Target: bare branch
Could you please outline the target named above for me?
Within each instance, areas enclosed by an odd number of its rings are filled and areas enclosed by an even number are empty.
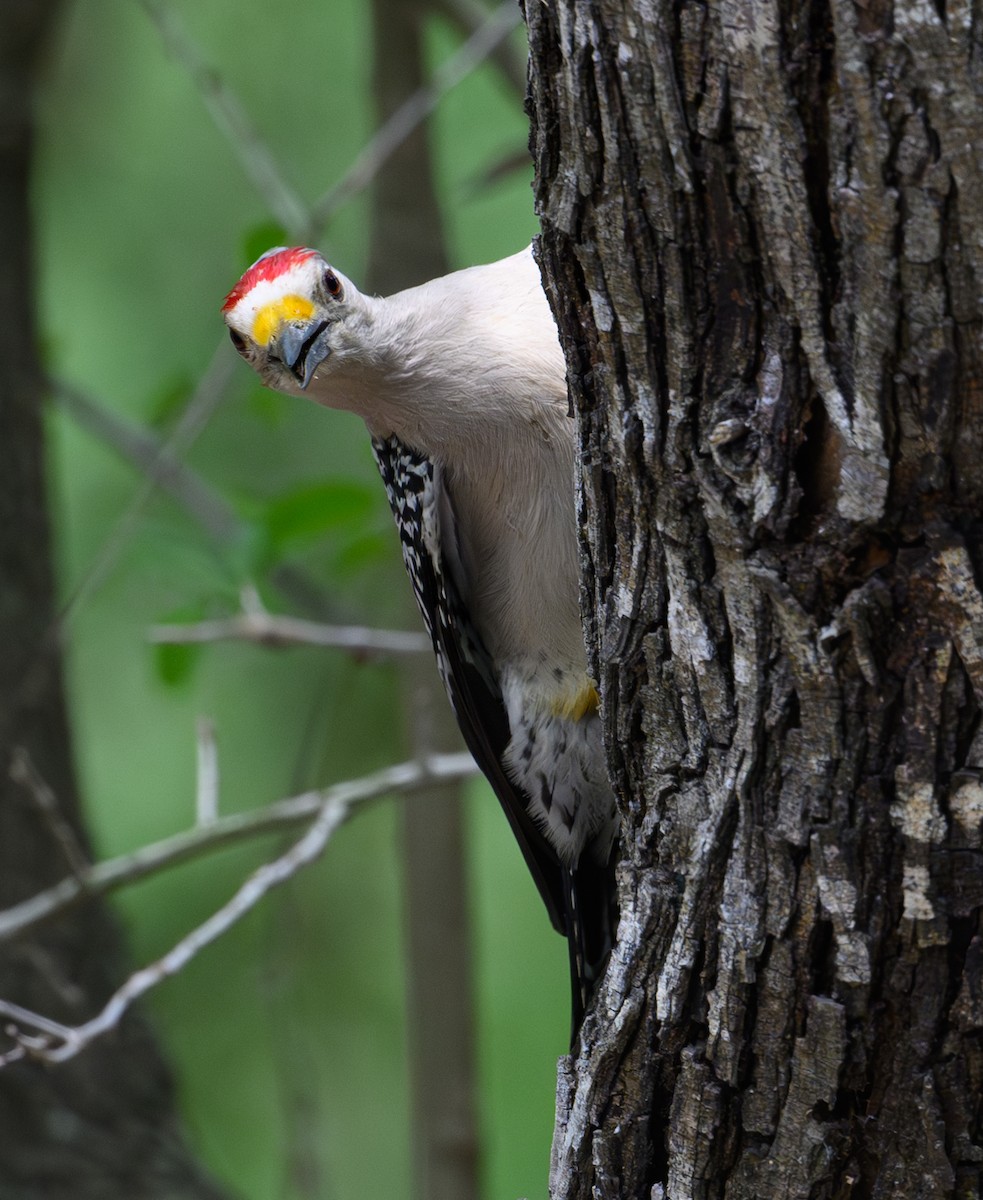
[[[41,922],[62,913],[81,900],[95,897],[215,850],[251,838],[288,829],[312,820],[325,804],[338,802],[348,807],[392,793],[410,793],[437,781],[473,776],[477,770],[469,753],[433,755],[421,761],[408,761],[358,779],[285,799],[255,811],[221,816],[209,824],[179,833],[128,854],[90,866],[36,895],[0,912],[0,943],[20,935]]]
[[[226,86],[217,72],[210,66],[185,28],[173,6],[158,0],[141,0],[142,6],[157,28],[168,51],[177,63],[185,69],[199,91],[206,106],[220,131],[225,134],[246,173],[278,222],[295,238],[300,239],[311,223],[308,208],[300,196],[286,181],[280,164],[249,118],[233,92]]]
[[[458,84],[509,35],[521,20],[518,6],[511,0],[501,3],[462,45],[437,68],[430,83],[416,92],[385,121],[356,158],[346,174],[314,204],[309,240],[316,240],[334,212],[371,182],[383,164],[417,126],[431,113],[445,93]]]
[[[163,644],[196,644],[227,640],[247,641],[278,648],[300,645],[340,648],[360,657],[391,655],[415,655],[431,652],[430,640],[424,634],[405,631],[383,630],[360,626],[339,626],[323,624],[295,617],[274,615],[264,612],[247,612],[229,618],[208,620],[191,624],[171,624],[150,626],[148,637],[151,642]]]
[[[69,1027],[45,1017],[12,1002],[0,1000],[0,1016],[5,1016],[23,1026],[33,1027],[43,1033],[58,1037],[62,1036],[68,1031]]]
[[[94,1040],[114,1028],[134,1001],[158,984],[182,970],[200,951],[227,931],[258,904],[269,891],[285,882],[320,855],[330,837],[348,815],[349,805],[339,799],[326,799],[309,828],[283,855],[254,871],[228,902],[177,943],[166,955],[130,976],[95,1017],[79,1026],[51,1031],[51,1023],[44,1019],[49,1031],[41,1037],[30,1035],[24,1040],[15,1032],[16,1045],[13,1050],[0,1058],[0,1067],[25,1056],[51,1063],[62,1062],[77,1055]],[[28,1014],[30,1024],[41,1028],[33,1014]]]
[[[102,404],[62,381],[52,380],[50,384],[55,396],[80,426],[99,439],[144,473],[155,471],[159,487],[171,496],[219,547],[232,543],[246,529],[234,511],[200,474],[176,457],[172,448],[147,427],[124,420]],[[273,569],[271,579],[285,596],[298,606],[319,612],[331,611],[329,601],[319,584],[296,566],[282,562]]]
[[[196,819],[198,827],[212,824],[218,818],[219,790],[219,771],[214,722],[208,717],[199,717],[197,725]]]
[[[469,755],[437,755],[427,760],[402,764],[367,778],[282,802],[255,816],[266,817],[267,829],[274,810],[278,813],[277,827],[303,819],[312,822],[299,839],[283,854],[254,871],[227,902],[180,941],[164,956],[130,976],[95,1017],[76,1027],[66,1027],[11,1003],[0,1001],[0,1013],[14,1022],[6,1031],[16,1045],[0,1058],[0,1067],[28,1057],[55,1064],[75,1056],[97,1038],[116,1027],[128,1008],[150,989],[181,971],[192,958],[232,927],[274,889],[315,860],[356,803],[395,790],[406,791],[430,784],[435,779],[448,779],[475,772]],[[148,874],[150,856],[155,859],[156,869],[216,845],[215,832],[222,833],[221,841],[232,841],[230,823],[220,819],[184,836],[184,848],[175,854],[177,839],[170,839],[170,854],[162,853],[163,842],[132,855],[126,881]],[[63,885],[81,882],[87,895],[108,889],[106,868],[116,866],[115,886],[124,881],[120,876],[121,858],[103,865],[103,887],[91,887],[99,866],[88,872],[90,880],[64,880]],[[242,836],[244,825],[240,821],[237,836]],[[255,822],[250,832],[258,832]]]
[[[13,751],[9,768],[10,778],[26,790],[45,821],[56,842],[61,848],[69,867],[78,878],[89,869],[88,857],[71,826],[66,820],[60,808],[55,795],[36,767],[26,747],[18,746]]]
[[[176,60],[189,71],[221,129],[225,132],[276,217],[300,241],[316,242],[335,209],[369,184],[380,167],[413,129],[428,116],[444,94],[464,78],[504,40],[521,19],[513,0],[507,0],[494,10],[469,39],[435,71],[431,84],[418,92],[383,125],[359,155],[346,175],[309,210],[287,185],[270,151],[251,125],[236,99],[209,67],[168,4],[158,0],[140,0]],[[102,585],[132,535],[149,499],[173,472],[173,463],[189,449],[225,396],[237,365],[223,337],[181,418],[154,461],[145,464],[147,476],[70,597],[61,615],[62,631],[76,611]]]
[[[126,420],[62,380],[51,380],[50,384],[55,398],[80,426],[121,455],[125,460],[147,474],[154,473],[159,486],[193,517],[206,533],[218,542],[231,542],[242,527],[232,507],[199,474],[175,457],[173,449],[147,428]]]
[[[67,1040],[72,1034],[71,1028],[12,1002],[0,999],[0,1017],[7,1017],[12,1023],[4,1026],[4,1033],[13,1040],[14,1044],[10,1050],[0,1056],[0,1069],[11,1063],[19,1061],[45,1049],[52,1039]],[[28,1029],[36,1030],[34,1034],[26,1033]]]
[[[147,474],[67,601],[61,613],[60,624],[62,634],[74,614],[101,585],[111,572],[120,554],[130,539],[145,508],[169,468],[170,461],[183,455],[193,444],[225,397],[238,365],[234,355],[230,354],[227,339],[223,337],[219,341],[211,359],[180,419],[166,441],[161,444],[157,461],[148,467]]]
[[[428,117],[443,96],[490,56],[497,55],[501,69],[520,90],[524,89],[524,66],[517,56],[508,55],[503,46],[509,34],[520,24],[521,14],[513,0],[506,0],[486,15],[482,7],[467,0],[440,0],[446,15],[462,28],[473,30],[468,38],[434,73],[431,83],[414,94],[384,123],[359,154],[347,173],[310,208],[286,181],[281,166],[248,117],[237,98],[206,60],[171,6],[161,0],[139,0],[158,30],[170,54],[188,73],[220,130],[226,135],[247,174],[279,223],[298,241],[316,242],[334,211],[371,183],[381,166],[420,123]]]
[[[489,57],[522,100],[525,96],[526,84],[527,54],[518,50],[514,42],[505,39],[489,52]],[[431,0],[434,9],[462,30],[467,37],[473,34],[487,17],[489,9],[479,0]]]

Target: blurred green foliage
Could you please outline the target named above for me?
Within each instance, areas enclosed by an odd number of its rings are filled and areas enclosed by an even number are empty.
[[[240,587],[254,583],[272,609],[289,609],[270,572],[286,561],[316,576],[337,620],[413,625],[397,546],[364,431],[355,419],[257,390],[246,368],[238,365],[230,393],[186,458],[235,514],[240,533],[216,542],[176,503],[157,492],[123,538],[114,534],[142,484],[140,473],[54,407],[49,418],[49,458],[63,594],[67,602],[99,563],[103,578],[70,610],[68,666],[78,761],[94,840],[102,857],[123,852],[187,826],[193,818],[195,716],[207,713],[218,727],[223,809],[248,809],[309,786],[363,774],[402,757],[397,667],[358,664],[332,651],[270,651],[240,644],[154,651],[144,635],[152,622],[234,612]],[[214,355],[225,352],[218,305],[246,262],[283,236],[191,82],[139,5],[74,0],[47,67],[35,188],[41,309],[49,369],[115,412],[167,435]],[[244,1198],[409,1196],[399,864],[393,800],[361,812],[334,839],[324,859],[152,996],[152,1010],[174,1060],[185,1120],[206,1163]],[[556,1056],[566,1048],[565,948],[551,930],[504,820],[485,785],[475,783],[470,803],[487,1197],[545,1196]],[[284,175],[309,203],[339,178],[370,134],[368,12],[360,1],[173,0],[174,8],[200,50],[273,148]],[[448,240],[456,266],[491,260],[523,246],[535,230],[527,172],[475,183],[525,146],[527,130],[519,99],[489,65],[444,97],[432,123]],[[127,890],[117,901],[137,963],[152,960],[226,898],[274,846],[234,849]],[[356,280],[367,255],[365,197],[339,210],[320,245]],[[435,23],[429,42],[435,64],[457,46],[457,35]]]

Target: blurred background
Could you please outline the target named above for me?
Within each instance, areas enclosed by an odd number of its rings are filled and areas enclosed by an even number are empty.
[[[388,198],[379,196],[372,169],[335,194],[398,96],[386,93],[397,73],[384,68],[405,3],[356,0],[228,0],[131,3],[73,0],[45,65],[34,197],[45,361],[54,383],[47,433],[76,750],[89,826],[100,857],[115,856],[190,826],[194,818],[196,719],[209,717],[218,732],[222,812],[254,809],[291,793],[363,775],[408,756],[405,667],[396,661],[365,662],[331,649],[274,650],[230,641],[196,648],[151,646],[150,625],[237,613],[243,587],[254,587],[270,611],[418,630],[386,501],[360,421],[261,390],[226,340],[218,307],[241,272],[268,245],[310,240],[353,280],[381,288],[443,252],[452,268],[510,255],[535,234],[521,87],[525,48],[517,13],[451,0],[427,8],[420,26],[419,80],[436,81],[426,133],[427,151],[387,159]],[[325,856],[149,998],[150,1011],[175,1068],[188,1135],[214,1176],[248,1199],[411,1195],[411,1091],[407,1067],[405,866],[399,807],[427,799],[384,799],[360,811],[334,836]],[[465,786],[464,829],[476,1002],[479,1149],[484,1197],[545,1197],[557,1056],[566,1050],[568,1003],[565,945],[553,932],[492,792],[477,779]],[[122,891],[115,899],[137,965],[153,960],[230,896],[245,876],[281,845],[268,840],[216,854]],[[172,444],[188,469],[175,488],[147,487],[147,460],[161,444]],[[432,179],[432,202],[419,239],[414,212]]]

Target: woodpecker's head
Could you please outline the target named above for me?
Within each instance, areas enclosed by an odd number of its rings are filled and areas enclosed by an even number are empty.
[[[224,300],[222,312],[234,346],[268,386],[286,392],[305,391],[314,379],[327,374],[357,350],[367,310],[364,298],[346,278],[331,268],[317,251],[306,248],[278,248],[268,251],[249,268]]]

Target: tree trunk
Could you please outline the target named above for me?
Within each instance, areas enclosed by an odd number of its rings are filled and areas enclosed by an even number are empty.
[[[525,6],[532,51],[531,105],[543,266],[565,347],[580,436],[585,621],[624,826],[619,940],[575,1056],[561,1062],[552,1186],[554,1198],[972,1197],[981,1194],[983,1075],[983,829],[983,602],[981,298],[983,291],[983,62],[979,5],[911,0],[716,0],[619,5],[609,0],[532,0]]]
[[[416,1200],[475,1200],[479,1190],[480,1152],[476,1098],[475,1004],[472,971],[470,910],[462,783],[452,782],[434,786],[404,801],[401,808],[401,848],[405,918],[407,1026],[411,1105],[412,1197]],[[365,286],[386,295],[446,273],[448,265],[427,124],[418,126],[383,165],[373,183],[370,254]],[[423,0],[373,0],[373,92],[379,124],[426,84]],[[461,747],[461,740],[434,661],[429,655],[403,666],[403,697],[412,754],[421,755]],[[407,581],[404,592],[408,627],[417,627],[420,616]]]
[[[59,5],[10,0],[0,8],[0,309],[0,669],[0,908],[18,902],[63,877],[76,855],[85,855],[62,682],[43,468],[42,373],[38,357],[33,298],[32,242],[29,215],[33,88],[44,39],[56,22]],[[177,1200],[220,1200],[222,1193],[207,1180],[183,1143],[172,1111],[173,1087],[145,1023],[135,1017],[76,1060],[54,1069],[23,1061],[0,1071],[0,1200]],[[101,905],[92,904],[49,930],[4,949],[0,962],[0,996],[71,1025],[90,1017],[122,977],[123,965],[116,930]],[[51,792],[52,812],[42,803],[46,788]]]

